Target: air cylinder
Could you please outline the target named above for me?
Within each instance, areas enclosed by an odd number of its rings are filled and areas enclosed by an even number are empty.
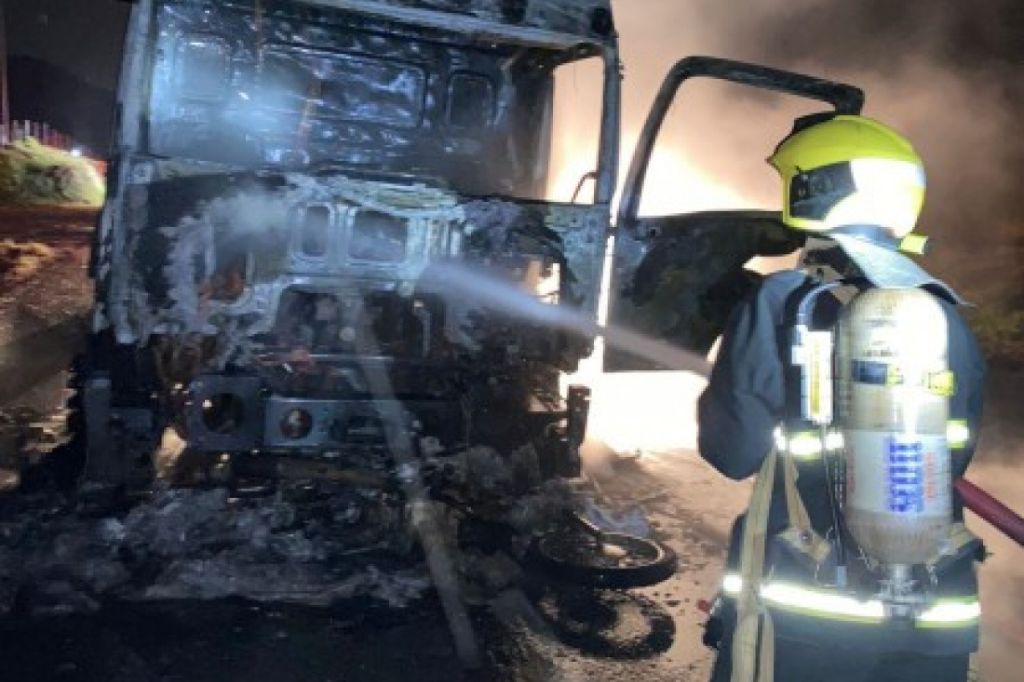
[[[953,379],[948,366],[948,322],[938,300],[920,289],[877,289],[861,292],[842,312],[837,332],[836,368],[838,424],[842,430],[846,462],[844,517],[851,534],[864,551],[882,564],[920,564],[932,559],[949,533],[952,509],[951,465],[946,430]]]

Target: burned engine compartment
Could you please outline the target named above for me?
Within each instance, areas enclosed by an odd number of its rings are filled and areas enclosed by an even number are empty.
[[[499,303],[471,295],[450,263],[483,269],[511,290],[549,305],[596,311],[600,257],[607,225],[602,208],[465,197],[423,185],[356,179],[334,172],[317,175],[245,173],[191,176],[129,187],[118,217],[123,250],[109,273],[98,312],[110,322],[118,346],[152,356],[151,376],[130,379],[154,384],[141,389],[161,395],[159,408],[195,448],[212,452],[246,452],[263,449],[313,454],[347,449],[367,453],[385,448],[379,414],[385,402],[409,413],[409,427],[447,451],[482,443],[501,448],[518,447],[564,415],[557,378],[590,352],[592,339],[502,312]],[[374,373],[384,377],[386,396],[370,380]],[[521,423],[509,423],[508,414],[522,415]]]

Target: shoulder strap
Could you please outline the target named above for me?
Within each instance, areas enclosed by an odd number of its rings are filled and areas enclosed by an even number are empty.
[[[730,682],[774,682],[774,626],[770,614],[761,602],[760,591],[765,565],[769,515],[777,468],[777,462],[781,461],[790,526],[779,536],[782,540],[818,564],[825,562],[833,546],[814,531],[796,485],[798,473],[793,459],[780,453],[774,446],[767,456],[755,481],[752,497],[748,509],[741,542],[740,563],[741,590],[737,598],[737,623],[732,645],[732,674]]]
[[[795,551],[806,556],[817,566],[825,563],[833,549],[832,543],[823,538],[814,530],[802,499],[796,486],[799,475],[793,457],[782,455],[784,484],[789,525],[778,537]]]
[[[778,455],[774,447],[768,454],[756,479],[750,504],[748,508],[741,542],[740,565],[741,589],[737,599],[737,620],[732,645],[732,670],[730,682],[773,682],[774,652],[774,638],[770,615],[760,601],[760,587],[763,574],[769,514]],[[760,648],[760,670],[758,670],[758,656]]]

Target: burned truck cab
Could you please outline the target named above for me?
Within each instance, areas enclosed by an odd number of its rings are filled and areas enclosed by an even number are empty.
[[[539,302],[596,318],[618,151],[619,66],[610,3],[599,0],[139,0],[132,10],[118,100],[116,146],[92,266],[96,296],[91,347],[77,377],[86,453],[85,479],[106,484],[145,480],[152,453],[166,429],[174,429],[190,451],[210,454],[281,455],[385,469],[392,457],[383,434],[398,426],[434,453],[455,452],[483,444],[505,453],[533,447],[546,474],[575,473],[574,447],[565,437],[568,409],[558,379],[592,351],[592,336],[525,321],[479,293],[459,273],[476,270]],[[583,59],[601,63],[600,128],[588,174],[595,178],[592,199],[551,201],[552,128],[556,74]]]

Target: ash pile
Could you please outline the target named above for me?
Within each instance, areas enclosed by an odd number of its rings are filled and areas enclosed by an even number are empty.
[[[407,567],[389,556],[383,536],[397,522],[385,501],[356,492],[327,490],[316,485],[291,485],[264,497],[249,499],[234,497],[228,489],[195,490],[158,487],[148,498],[119,513],[96,515],[68,498],[28,496],[5,500],[0,527],[0,609],[8,611],[23,605],[35,613],[93,611],[106,599],[209,599],[241,597],[254,600],[323,605],[358,595],[370,595],[395,606],[403,606],[421,596],[430,584],[425,573],[415,566]]]
[[[27,485],[0,493],[0,616],[22,613],[39,616],[94,612],[110,600],[211,600],[235,597],[259,602],[327,606],[354,598],[370,598],[394,609],[413,605],[431,590],[432,584],[402,489],[377,486],[364,488],[329,480],[211,481],[185,488],[163,481],[133,496],[81,489],[69,494],[47,485]],[[517,552],[515,537],[494,548],[494,536],[449,510],[450,504],[477,505],[473,500],[487,499],[489,519],[528,534],[565,511],[572,496],[563,483],[536,485],[528,474],[536,455],[529,451],[509,460],[486,448],[475,448],[440,462],[424,459],[418,472],[404,472],[426,481],[444,481],[449,504],[436,504],[443,537],[467,600],[484,602],[520,579],[520,569],[507,553]],[[30,478],[32,468],[61,453],[59,434],[39,426],[35,414],[6,420],[8,450],[3,467],[8,479]],[[515,495],[526,483],[532,492]]]

